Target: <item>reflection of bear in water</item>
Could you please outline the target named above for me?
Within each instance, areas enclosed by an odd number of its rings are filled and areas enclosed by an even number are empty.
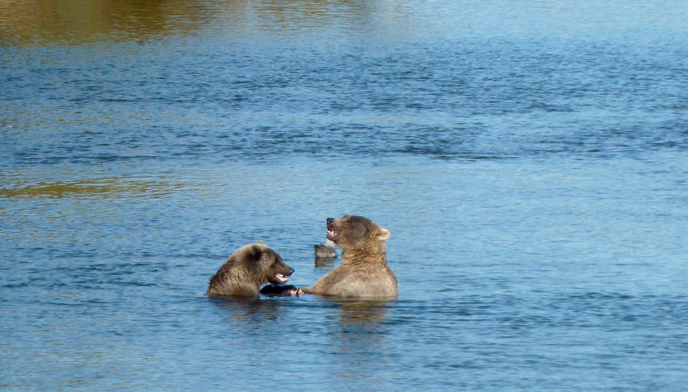
[[[278,285],[286,282],[294,270],[284,263],[281,257],[273,250],[261,241],[242,247],[233,253],[210,280],[206,296],[232,296],[252,298],[258,298],[261,285],[267,283]],[[289,294],[288,290],[283,290],[284,294]]]
[[[395,299],[398,294],[398,284],[395,276],[387,265],[385,239],[389,238],[390,232],[369,219],[358,216],[346,216],[340,219],[327,218],[328,239],[332,241],[344,251],[342,256],[340,265],[317,281],[313,286],[300,289],[304,293],[347,298],[382,299]]]

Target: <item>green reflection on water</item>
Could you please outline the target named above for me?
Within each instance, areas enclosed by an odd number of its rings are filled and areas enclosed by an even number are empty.
[[[44,197],[49,198],[88,197],[92,196],[107,197],[119,197],[123,194],[128,194],[132,195],[141,194],[145,194],[149,196],[161,196],[172,193],[176,189],[180,187],[179,185],[152,181],[123,181],[116,179],[99,179],[95,180],[80,180],[68,182],[57,181],[55,182],[40,182],[35,184],[8,188],[0,188],[0,197]]]
[[[223,36],[238,34],[301,32],[308,30],[326,28],[346,28],[365,25],[378,13],[379,1],[362,2],[353,0],[170,0],[22,0],[16,1],[0,0],[0,46],[7,44],[43,44],[53,42],[65,42],[77,44],[98,41],[145,41],[171,35],[192,35],[203,29],[213,29],[221,31]]]
[[[175,0],[123,0],[119,1],[109,0],[25,0],[15,2],[0,1],[0,42],[23,43],[34,41],[68,41],[81,42],[100,39],[105,35],[115,38],[119,33],[124,36],[154,36],[173,31],[176,32],[192,30],[202,23],[207,12],[203,1]]]

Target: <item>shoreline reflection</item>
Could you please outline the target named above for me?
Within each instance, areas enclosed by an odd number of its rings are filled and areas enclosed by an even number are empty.
[[[17,2],[0,2],[0,44],[24,44],[54,42],[62,41],[75,44],[100,41],[142,41],[177,35],[195,35],[200,30],[218,30],[224,35],[263,35],[302,34],[309,31],[320,32],[338,30],[349,32],[368,28],[373,20],[379,17],[381,7],[389,8],[389,4],[376,1],[363,3],[350,0],[329,1],[325,0],[286,0],[282,1],[260,0],[225,0],[220,2],[204,0],[128,0],[122,1],[98,0],[85,3],[75,0],[28,0]]]

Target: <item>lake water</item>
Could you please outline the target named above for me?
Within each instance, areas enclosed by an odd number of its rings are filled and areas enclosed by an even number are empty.
[[[688,376],[688,1],[520,1],[320,0],[132,1],[0,1],[0,389],[9,391],[80,390],[262,390],[685,391]],[[399,300],[383,303],[340,302],[309,296],[241,302],[213,300],[203,296],[209,278],[235,249],[259,239],[268,243],[296,270],[290,283],[309,286],[334,266],[314,262],[313,245],[325,241],[325,218],[363,214],[391,231],[387,258],[399,281]]]

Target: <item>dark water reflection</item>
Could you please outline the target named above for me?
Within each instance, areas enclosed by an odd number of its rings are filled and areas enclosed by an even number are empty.
[[[304,306],[304,304],[293,298],[280,298],[276,299],[250,300],[226,297],[222,298],[208,299],[224,311],[229,311],[232,315],[231,319],[239,325],[246,327],[267,322],[274,322],[291,311],[293,312],[295,307]],[[349,332],[353,329],[367,330],[370,325],[382,325],[388,317],[393,304],[389,302],[365,301],[339,301],[314,299],[307,303],[314,305],[324,305],[336,314],[340,314],[340,321],[343,332]]]
[[[333,259],[324,259],[315,257],[314,262],[315,267],[322,268],[326,271],[330,270],[331,268],[335,266],[337,260]]]
[[[0,1],[0,390],[255,390],[266,386],[308,391],[334,390],[683,391],[688,383],[688,277],[686,273],[688,209],[688,2],[614,1],[603,2],[523,1],[252,0],[220,1]],[[271,245],[295,271],[289,283],[309,286],[339,263],[314,261],[313,245],[324,241],[324,219],[345,214],[365,215],[391,230],[387,258],[400,283],[399,299],[381,304],[342,302],[312,296],[224,302],[204,297],[208,279],[234,249],[260,239]]]
[[[389,319],[394,305],[386,302],[340,302],[320,299],[316,297],[297,298],[275,298],[252,301],[225,299],[211,300],[218,308],[231,340],[232,356],[226,360],[232,363],[240,362],[242,357],[249,356],[259,358],[272,366],[309,367],[314,365],[323,368],[317,372],[305,373],[298,376],[317,382],[322,376],[331,385],[344,383],[353,386],[376,381],[375,373],[358,368],[364,363],[375,362],[391,349]],[[284,350],[292,347],[294,339],[304,342],[301,350]],[[314,346],[315,341],[322,342]]]
[[[361,301],[343,301],[339,303],[342,315],[341,320],[343,323],[352,324],[364,324],[379,323],[383,321],[387,318],[389,311],[392,306],[389,302]]]
[[[253,328],[258,324],[269,322],[273,322],[281,317],[285,312],[285,305],[282,301],[256,300],[249,300],[238,298],[223,298],[219,299],[208,299],[224,312],[228,312],[232,315],[226,320],[237,326],[248,328]]]

